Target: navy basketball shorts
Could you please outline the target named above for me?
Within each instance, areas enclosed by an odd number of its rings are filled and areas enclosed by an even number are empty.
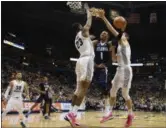
[[[96,68],[95,71],[94,76],[96,77],[94,78],[96,82],[99,86],[101,90],[103,95],[107,95],[107,93],[108,93],[110,88],[108,84],[108,79],[107,81],[108,77],[107,79],[108,75],[108,71],[107,68]]]

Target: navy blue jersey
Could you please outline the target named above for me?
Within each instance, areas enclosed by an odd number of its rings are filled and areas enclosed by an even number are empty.
[[[47,93],[49,88],[49,85],[46,83],[40,83],[39,86],[40,90]],[[42,92],[41,95],[44,95]]]
[[[110,52],[110,45],[112,44],[108,43],[97,43],[97,44],[94,49],[95,49],[95,63],[97,64],[106,63],[111,59]]]

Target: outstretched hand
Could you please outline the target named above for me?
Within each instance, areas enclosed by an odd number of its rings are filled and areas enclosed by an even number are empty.
[[[89,8],[88,3],[85,3],[84,6],[85,9],[88,10],[89,10]]]
[[[104,18],[105,14],[105,13],[104,9],[98,9],[96,13],[96,17],[103,18]]]
[[[91,8],[89,9],[93,17],[94,16],[98,18],[104,18],[105,14],[105,11],[103,9],[99,9],[92,7],[94,8]]]

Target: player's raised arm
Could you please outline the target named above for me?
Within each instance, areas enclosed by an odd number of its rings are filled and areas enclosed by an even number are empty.
[[[101,10],[97,12],[98,16],[102,19],[103,19],[103,20],[105,23],[110,32],[116,37],[118,37],[119,34],[110,23],[108,20],[105,16],[105,11],[103,10]]]
[[[87,19],[86,23],[83,28],[82,33],[83,31],[83,36],[86,37],[90,36],[89,35],[89,29],[91,28],[92,20],[92,16],[90,10],[89,12],[89,7],[87,3],[86,4],[85,2],[84,7],[86,10],[87,15]]]

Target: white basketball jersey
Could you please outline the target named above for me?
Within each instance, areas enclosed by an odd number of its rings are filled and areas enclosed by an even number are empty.
[[[90,38],[91,37],[87,37],[87,38],[82,36],[82,31],[81,31],[79,32],[78,32],[77,36],[76,34],[75,43],[76,49],[79,51],[80,55],[80,57],[87,56],[94,56],[95,54],[94,55],[94,50],[92,42]]]
[[[22,97],[22,96],[24,88],[25,82],[21,80],[21,81],[14,80],[12,81],[13,83],[13,87],[11,93],[11,97],[23,98]]]
[[[123,45],[119,44],[117,50],[117,57],[118,55],[117,61],[119,66],[130,66],[131,62],[131,59],[130,61],[131,57],[131,51],[129,43],[128,45]]]

